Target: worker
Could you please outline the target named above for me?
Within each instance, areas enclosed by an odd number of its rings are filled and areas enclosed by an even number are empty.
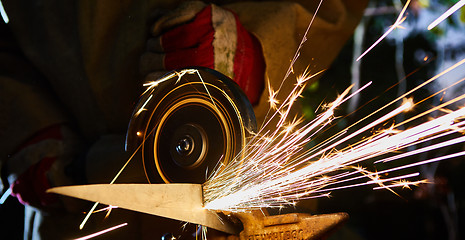
[[[54,186],[95,183],[108,183],[129,156],[124,150],[125,131],[134,106],[143,90],[143,83],[174,69],[190,66],[201,66],[216,69],[236,81],[252,103],[259,123],[263,120],[268,107],[268,89],[277,89],[281,84],[297,49],[300,53],[297,63],[292,63],[295,74],[301,73],[308,67],[313,72],[328,68],[359,22],[367,1],[353,0],[323,0],[303,47],[298,47],[320,1],[283,1],[257,2],[223,1],[217,5],[205,2],[170,0],[157,1],[129,0],[116,2],[107,0],[58,1],[16,0],[2,0],[9,21],[7,25],[2,25],[2,42],[0,82],[0,142],[0,165],[4,190],[10,189],[12,193],[25,207],[24,239],[61,239],[77,237],[100,228],[103,223],[94,219],[81,232],[77,230],[86,209],[80,201],[45,193],[46,189]],[[130,224],[117,234],[111,235],[111,239],[153,239],[158,228],[139,220],[147,217],[122,211],[110,214],[110,219],[126,219]],[[277,99],[284,99],[294,84],[291,78],[282,87]],[[122,181],[139,182],[145,180],[136,174],[129,174]]]

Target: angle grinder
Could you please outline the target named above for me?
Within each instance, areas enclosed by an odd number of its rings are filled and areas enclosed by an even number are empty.
[[[147,90],[141,97],[132,115],[126,138],[126,150],[131,152],[140,150],[146,177],[150,183],[203,183],[212,171],[221,171],[221,167],[236,157],[239,157],[250,133],[256,131],[256,121],[252,106],[245,95],[234,81],[213,69],[195,67],[176,70],[168,73],[157,80],[148,84]]]

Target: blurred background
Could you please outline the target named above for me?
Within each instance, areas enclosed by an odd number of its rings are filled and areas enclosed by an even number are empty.
[[[318,82],[308,88],[304,97],[304,114],[311,120],[321,102],[329,102],[350,85],[362,86],[372,80],[373,84],[346,104],[337,113],[341,118],[335,121],[331,129],[323,133],[321,137],[325,139],[374,111],[465,58],[465,8],[460,9],[432,30],[427,29],[428,25],[459,1],[455,0],[419,0],[411,1],[405,15],[405,21],[359,61],[355,60],[393,25],[406,1],[390,0],[370,1],[364,16],[351,41],[347,43],[337,59]],[[396,189],[398,196],[387,190],[372,190],[372,187],[363,187],[334,191],[331,198],[318,200],[318,213],[345,212],[350,214],[350,219],[343,229],[332,236],[331,239],[465,239],[465,159],[457,158],[418,167],[421,178],[428,179],[431,183],[408,189]],[[402,117],[397,117],[396,123],[465,93],[465,87],[463,83],[434,96],[433,94],[465,77],[465,66],[460,66],[454,70],[440,77],[435,81],[416,91],[413,95],[414,102],[427,99]],[[402,160],[403,164],[428,159],[463,150],[463,146],[456,146]],[[418,122],[437,116],[437,112],[421,118]],[[463,107],[464,102],[460,101],[455,107]]]

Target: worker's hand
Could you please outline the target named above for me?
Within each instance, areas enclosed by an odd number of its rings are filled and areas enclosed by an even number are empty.
[[[63,205],[59,200],[57,195],[44,192],[49,188],[61,185],[69,185],[75,182],[67,172],[67,168],[72,161],[76,158],[79,142],[72,132],[66,127],[62,125],[55,125],[39,132],[20,147],[18,151],[9,158],[7,163],[9,174],[8,178],[12,195],[16,197],[21,203],[40,208],[48,208]]]
[[[152,36],[147,45],[147,52],[141,57],[141,73],[146,74],[162,71],[168,71],[186,67],[200,66],[214,69],[233,79],[238,84],[248,97],[252,104],[257,103],[263,89],[265,65],[260,42],[243,27],[238,18],[233,12],[212,4],[206,5],[200,2],[187,2],[174,11],[163,16],[153,25]]]

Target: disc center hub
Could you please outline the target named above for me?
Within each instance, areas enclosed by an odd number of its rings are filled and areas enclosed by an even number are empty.
[[[202,127],[196,124],[184,124],[184,125],[177,127],[173,134],[171,138],[170,148],[171,158],[176,165],[184,168],[191,169],[196,167],[203,162],[207,151],[208,141],[205,131]]]
[[[177,145],[176,148],[177,153],[181,156],[186,156],[192,153],[192,152],[194,148],[194,142],[191,136],[190,135],[186,135],[181,139],[179,140]]]

